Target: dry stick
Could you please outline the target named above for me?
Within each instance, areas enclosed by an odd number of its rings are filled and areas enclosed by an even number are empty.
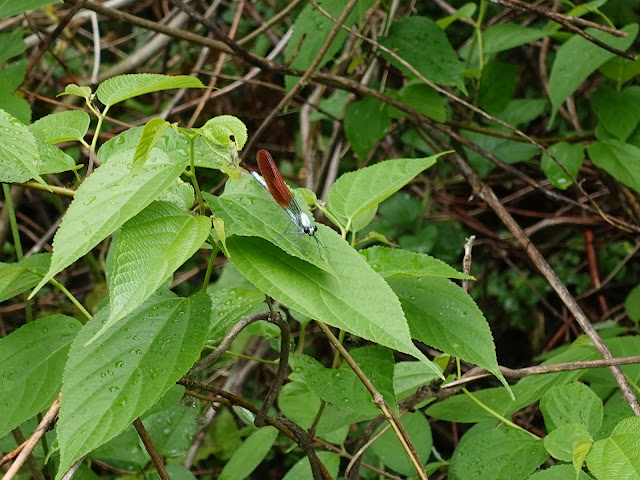
[[[472,235],[466,239],[464,246],[463,271],[465,274],[470,275],[471,268],[472,250],[473,245],[477,236]],[[462,284],[462,288],[466,293],[468,290],[468,286],[469,280],[463,279]]]
[[[250,33],[238,41],[238,44],[242,46],[277,24],[283,19],[294,9],[295,9],[302,0],[293,0],[284,8],[267,21],[263,23],[260,27],[254,30]]]
[[[24,445],[22,450],[13,463],[3,478],[3,480],[12,480],[15,476],[28,457],[35,448],[37,444],[49,427],[55,420],[58,414],[60,406],[60,395],[56,400],[45,415],[34,432]]]
[[[381,410],[390,424],[404,449],[407,454],[419,477],[424,480],[428,480],[426,474],[409,436],[401,422],[376,388],[367,377],[360,367],[353,359],[344,347],[324,323],[317,321],[316,322],[319,327],[353,370],[370,393],[376,406]]]
[[[45,477],[40,469],[36,460],[32,453],[29,453],[28,457],[26,462],[29,469],[33,478],[37,480],[45,480]],[[16,427],[12,432],[12,434],[16,442],[20,447],[27,443],[20,427]]]
[[[261,136],[273,120],[280,112],[294,97],[302,88],[304,88],[313,74],[352,10],[357,5],[357,0],[349,0],[343,11],[320,50],[311,64],[296,84],[281,100],[260,125],[256,132],[252,136],[250,140],[245,147],[245,152],[250,152],[253,145]]]
[[[164,480],[171,480],[164,466],[164,460],[157,451],[148,433],[139,417],[134,420],[133,425],[137,432],[151,458],[153,464],[161,479]]]

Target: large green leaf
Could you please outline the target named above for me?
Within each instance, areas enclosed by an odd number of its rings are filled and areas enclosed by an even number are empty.
[[[57,427],[61,454],[58,480],[77,459],[119,434],[136,418],[157,402],[193,364],[199,355],[205,340],[209,321],[210,301],[207,295],[202,294],[189,298],[177,298],[170,293],[158,293],[137,310],[104,334],[100,341],[84,346],[98,331],[108,316],[108,308],[100,311],[81,331],[72,346],[64,373],[60,417]]]
[[[365,160],[371,149],[377,142],[387,134],[391,125],[391,119],[387,112],[386,105],[379,100],[373,97],[365,97],[364,99],[350,103],[346,109],[344,119],[344,127],[345,135],[349,141],[350,145],[361,161]]]
[[[236,235],[245,236],[257,236],[269,241],[289,254],[309,262],[319,268],[331,273],[332,269],[324,255],[320,255],[314,241],[306,235],[298,238],[297,234],[284,233],[295,230],[289,218],[285,212],[264,188],[257,183],[252,177],[246,175],[239,181],[227,181],[223,195],[217,197],[207,193],[203,194],[213,213],[224,220],[226,236]],[[293,194],[302,209],[313,221],[313,217],[299,195],[294,190]],[[321,242],[326,246],[323,233],[315,233]]]
[[[8,264],[6,263],[0,263],[0,303],[27,290],[36,285],[47,272],[52,254],[47,253],[45,254],[39,254],[28,257],[17,263]]]
[[[303,9],[295,21],[292,34],[287,44],[285,57],[290,63],[291,68],[302,70],[306,70],[318,55],[335,24],[333,20],[309,3]],[[340,30],[323,57],[317,68],[322,68],[340,49],[349,35],[346,31]],[[343,26],[351,27],[362,18],[367,10],[374,4],[374,0],[360,0],[347,18]],[[344,0],[319,0],[318,4],[335,19],[339,18],[345,7]],[[285,77],[285,84],[289,90],[298,80],[294,77]]]
[[[211,219],[204,216],[192,216],[173,204],[166,202],[154,202],[123,225],[119,233],[114,257],[113,270],[108,280],[110,296],[110,316],[97,335],[102,334],[105,330],[137,308],[155,291],[187,260],[200,248],[208,236],[211,228]]]
[[[559,107],[584,81],[592,73],[608,60],[614,57],[614,53],[607,51],[578,35],[575,35],[560,47],[555,57],[551,70],[549,80],[549,94],[552,105],[552,122]],[[625,37],[617,37],[599,30],[591,28],[586,29],[587,33],[609,45],[624,51],[632,44],[638,33],[638,24],[629,24],[621,30],[629,34]]]
[[[53,254],[50,269],[31,295],[31,297],[46,283],[63,269],[88,252],[105,238],[147,206],[171,184],[182,172],[186,166],[186,160],[182,163],[172,162],[167,155],[154,148],[147,161],[134,177],[130,170],[134,150],[127,150],[114,155],[90,175],[77,190],[74,199],[66,213],[54,239],[53,246]]]
[[[243,480],[249,476],[258,466],[267,455],[278,435],[278,430],[271,426],[267,426],[260,429],[251,434],[235,452],[220,474],[217,480]]]
[[[50,144],[54,144],[72,140],[78,140],[83,139],[86,134],[90,124],[90,117],[86,112],[79,110],[67,110],[69,111],[56,112],[41,118],[28,127],[34,135],[41,140]]]
[[[25,51],[26,45],[23,39],[23,31],[17,30],[9,33],[0,34],[0,65],[4,64],[8,60],[16,56],[21,54]],[[4,18],[4,16],[0,14],[0,18]],[[0,12],[2,7],[0,5]],[[9,2],[4,2],[5,4]]]
[[[68,348],[81,327],[80,322],[64,315],[52,315],[28,323],[0,340],[0,412],[0,438],[26,420],[49,407],[59,393],[62,380],[62,374],[67,358]]]
[[[344,174],[335,182],[330,191],[327,202],[327,209],[344,225],[355,225],[361,228],[366,225],[358,225],[358,216],[369,217],[366,213],[372,209],[377,208],[378,204],[400,189],[421,172],[434,164],[439,156],[444,154],[439,154],[430,157],[406,159],[389,160],[352,172]]]
[[[400,249],[395,249],[379,246],[376,246],[360,251],[371,267],[383,277],[401,277],[405,276],[422,277],[434,277],[464,279],[474,280],[473,276],[467,275],[459,272],[452,267],[442,261],[428,255]]]
[[[240,288],[227,288],[209,294],[212,302],[211,321],[208,337],[208,341],[212,343],[218,343],[229,329],[243,317],[254,311],[257,305],[265,301],[265,297],[263,293],[257,290],[252,290]]]
[[[588,148],[588,153],[593,163],[607,172],[620,182],[640,193],[640,148],[633,145],[612,139],[593,142]]]
[[[327,259],[334,276],[304,261],[289,255],[273,245],[259,238],[234,236],[227,239],[226,246],[229,258],[244,275],[261,290],[284,305],[307,316],[380,344],[409,354],[430,364],[424,356],[412,343],[407,323],[397,298],[381,277],[370,268],[364,259],[335,232],[320,224],[318,232],[327,250]]]
[[[620,140],[625,142],[640,122],[640,87],[635,85],[627,87],[622,91],[617,91],[607,84],[603,84],[591,95],[591,102],[593,110],[606,130]]]
[[[108,79],[101,83],[96,92],[98,99],[107,106],[110,106],[123,101],[127,99],[153,92],[170,89],[185,88],[206,88],[199,79],[185,75],[172,76],[159,74],[141,73],[143,74],[129,74],[121,75]]]
[[[582,424],[590,434],[595,435],[601,428],[603,417],[603,403],[589,387],[579,382],[555,387],[547,392],[540,400],[540,406],[548,433],[566,424]]]
[[[422,75],[436,84],[451,86],[455,85],[462,86],[462,65],[457,56],[446,35],[434,21],[427,17],[411,16],[400,19],[391,25],[388,36],[379,39],[380,43],[394,52],[418,71]],[[408,68],[386,52],[381,52],[382,56],[401,71],[411,76],[415,76]]]
[[[39,148],[35,138],[28,128],[8,113],[0,109],[0,181],[10,183],[25,182],[35,177],[44,186],[44,180],[39,176],[38,165],[40,158]]]
[[[501,426],[490,430],[482,422],[469,430],[462,438],[451,459],[450,478],[457,480],[489,479],[502,480],[524,480],[539,466],[548,458],[542,440],[533,438],[528,433],[518,429]]]
[[[617,425],[612,433],[608,438],[594,442],[587,456],[587,464],[590,470],[598,480],[614,479],[619,480],[640,480],[640,417],[631,417],[623,420]]]
[[[508,384],[499,369],[492,335],[487,322],[482,313],[473,300],[467,293],[448,279],[433,277],[422,277],[420,278],[387,278],[388,282],[400,299],[411,330],[412,337],[456,357],[485,368],[496,376],[508,389]]]

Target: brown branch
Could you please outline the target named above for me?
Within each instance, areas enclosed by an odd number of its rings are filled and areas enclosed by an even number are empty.
[[[133,425],[137,432],[151,458],[153,464],[161,479],[164,480],[171,480],[164,466],[164,460],[153,444],[152,440],[139,417],[134,420]]]

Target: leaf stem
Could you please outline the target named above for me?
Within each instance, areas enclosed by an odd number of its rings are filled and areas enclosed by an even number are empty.
[[[195,172],[194,149],[194,141],[198,134],[187,134],[187,138],[189,139],[189,147],[190,165],[188,174],[190,177],[195,189],[201,215],[204,215],[205,211],[205,205],[203,197],[198,184]]]
[[[88,320],[86,321],[91,320],[92,316],[78,300],[70,293],[66,287],[54,279],[51,279],[49,282],[57,288],[66,295],[69,299],[81,312]],[[86,325],[86,322],[80,322]]]
[[[201,290],[204,294],[209,283],[215,261],[218,251],[218,249],[215,242],[211,241],[212,249],[206,271]]]

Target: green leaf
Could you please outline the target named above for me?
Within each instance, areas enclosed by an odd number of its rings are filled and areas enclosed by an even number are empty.
[[[306,4],[295,21],[292,34],[285,51],[285,57],[291,68],[301,70],[307,70],[318,55],[335,24],[333,20],[325,15],[311,4]],[[317,68],[321,68],[329,62],[342,47],[348,36],[346,31],[340,30],[324,55]],[[344,25],[350,28],[363,18],[366,11],[374,4],[374,0],[360,0],[346,19]],[[335,19],[339,18],[345,8],[344,0],[320,0],[318,4]],[[294,77],[285,77],[285,85],[289,91],[298,79]]]
[[[401,399],[416,392],[417,388],[439,378],[439,375],[435,374],[430,367],[420,362],[411,361],[413,362],[399,362],[395,364],[393,380],[393,386],[397,398]]]
[[[55,3],[59,0],[23,0],[19,1],[7,0],[2,0],[0,3],[0,18],[5,19],[5,18],[14,16],[26,11],[31,10]]]
[[[25,125],[31,122],[32,112],[29,103],[23,98],[4,92],[0,92],[0,108],[4,110]]]
[[[59,392],[62,381],[62,373],[65,365],[70,344],[80,329],[80,322],[64,315],[52,315],[28,323],[0,340],[0,411],[0,438],[23,422],[51,406]]]
[[[577,177],[580,169],[584,160],[584,147],[580,142],[572,145],[566,142],[561,142],[555,144],[548,148],[549,152],[563,165],[564,165],[571,174],[570,176],[561,168],[555,160],[545,153],[541,157],[541,168],[547,177],[555,187],[564,190],[570,186],[573,182],[573,178]]]
[[[514,23],[506,22],[493,25],[488,28],[482,33],[483,43],[483,50],[486,55],[492,54],[508,50],[536,41],[549,35],[548,31],[525,27]]]
[[[211,220],[204,216],[192,216],[171,203],[163,202],[154,202],[123,225],[120,231],[114,256],[113,271],[108,280],[110,296],[110,314],[107,321],[96,335],[100,335],[138,307],[155,291],[172,276],[174,272],[200,248],[208,236],[211,228]]]
[[[376,388],[391,407],[399,414],[393,384],[394,366],[394,360],[392,351],[386,348],[378,346],[367,346],[350,350],[350,354],[363,371],[366,376]],[[350,368],[344,363],[341,368]]]
[[[619,92],[614,89],[609,85],[603,84],[591,95],[591,103],[594,112],[598,117],[602,126],[619,140],[624,142],[631,134],[640,122],[640,86],[630,86]]]
[[[183,211],[188,211],[193,206],[195,199],[195,194],[193,186],[180,178],[176,178],[173,183],[170,184],[168,188],[157,197],[155,201],[161,201],[173,203]]]
[[[171,480],[197,480],[193,473],[189,469],[184,466],[180,464],[174,463],[170,463],[165,465],[167,474]],[[159,475],[155,470],[152,474],[144,476],[144,480],[161,480]]]
[[[398,439],[393,429],[389,428],[371,445],[373,451],[385,465],[402,474],[408,476],[415,475],[415,468],[408,458],[405,450]],[[433,441],[430,425],[422,412],[412,412],[402,416],[401,421],[411,440],[417,451],[418,457],[423,465],[427,462],[431,453]]]
[[[640,59],[632,60],[620,57],[615,57],[602,65],[599,70],[604,76],[616,82],[621,85],[640,74]]]
[[[236,451],[227,463],[220,474],[217,480],[242,480],[248,477],[259,465],[267,455],[278,435],[278,430],[271,426],[267,426],[260,429],[251,434]]]
[[[143,73],[141,74],[126,74],[110,78],[101,83],[96,92],[97,97],[102,103],[108,107],[125,100],[149,93],[163,90],[183,88],[206,88],[199,79],[185,75],[180,75],[174,76],[158,74]]]
[[[395,53],[412,66],[422,75],[436,84],[451,86],[462,86],[462,66],[455,51],[451,45],[446,35],[434,21],[426,17],[418,16],[409,16],[394,22],[390,27],[388,36],[379,39],[380,43]],[[407,67],[387,53],[382,51],[380,55],[401,71],[411,77],[416,77]],[[425,48],[426,44],[430,48]]]
[[[444,106],[443,99],[438,92],[428,85],[418,81],[411,81],[400,90],[399,99],[406,105],[434,120],[441,123],[445,121],[447,117]],[[408,114],[398,110],[399,114],[399,118],[408,117]]]
[[[593,435],[598,432],[602,424],[603,414],[603,403],[589,387],[579,382],[556,387],[548,391],[541,399],[540,406],[549,433],[565,424],[581,424]]]
[[[593,142],[588,148],[588,154],[594,164],[608,173],[617,180],[639,193],[640,193],[640,148],[615,140],[611,139],[607,140]]]
[[[516,89],[518,77],[518,66],[502,62],[495,61],[487,64],[483,68],[477,100],[480,107],[491,114],[496,114],[502,112],[507,106]]]
[[[219,290],[209,294],[212,302],[211,321],[208,337],[209,342],[214,343],[220,342],[230,327],[237,323],[241,318],[253,312],[256,306],[265,301],[264,294],[257,290],[252,290],[240,288],[231,288]]]
[[[567,98],[574,93],[577,89],[588,77],[592,73],[608,60],[613,58],[615,54],[603,49],[578,35],[574,35],[563,45],[558,50],[551,69],[549,80],[549,94],[552,105],[552,118],[548,125],[551,125],[558,109]],[[584,31],[613,47],[624,51],[632,44],[638,33],[638,24],[629,24],[621,30],[629,34],[625,37],[616,37],[597,29],[589,28]]]
[[[640,479],[640,450],[638,446],[640,442],[640,418],[636,417],[623,419],[608,438],[595,442],[592,446],[587,456],[587,464],[590,471],[598,480],[613,479],[635,480]]]
[[[90,117],[86,112],[79,110],[69,110],[51,114],[41,118],[28,127],[34,135],[42,141],[50,144],[54,144],[72,140],[81,140],[85,136],[90,124]]]
[[[375,208],[384,200],[400,189],[420,173],[434,164],[445,152],[431,157],[406,159],[389,160],[342,175],[334,184],[330,190],[327,202],[327,208],[343,225],[348,226],[356,223],[359,216],[364,216],[367,211]],[[367,225],[358,225],[362,228]]]
[[[47,253],[45,254],[38,254],[25,258],[17,263],[0,263],[0,302],[4,301],[26,291],[36,285],[47,272],[52,254]]]
[[[145,125],[141,133],[133,158],[132,172],[138,172],[145,162],[158,141],[164,134],[170,125],[167,121],[161,118],[154,118]]]
[[[104,444],[91,451],[87,456],[88,459],[96,459],[104,461],[111,465],[116,465],[120,468],[138,472],[142,471],[143,467],[149,463],[150,458],[141,440],[133,426],[129,425],[125,430]]]
[[[75,84],[70,84],[65,87],[64,92],[57,95],[58,96],[70,95],[77,96],[83,98],[88,102],[91,100],[92,93],[91,88],[86,86],[82,87]]]
[[[344,128],[345,134],[352,148],[360,160],[364,160],[377,142],[387,134],[391,125],[391,119],[388,114],[385,104],[373,97],[365,97],[364,99],[350,103],[346,109],[344,119]]]
[[[55,146],[43,142],[36,137],[36,143],[38,147],[39,151],[38,165],[37,167],[39,174],[56,173],[72,170],[77,168],[76,164],[73,158]]]
[[[26,45],[23,39],[23,32],[18,30],[13,32],[0,34],[0,65],[4,64],[8,60],[21,54],[25,51]],[[4,16],[0,15],[0,18],[5,18]],[[0,12],[2,8],[0,5]]]
[[[313,477],[311,468],[308,457],[305,456],[298,461],[287,473],[282,480],[311,480]],[[328,472],[331,478],[337,478],[338,476],[340,464],[340,456],[335,453],[327,451],[316,451],[318,458]]]
[[[399,249],[395,249],[379,246],[375,246],[370,248],[360,251],[372,268],[384,278],[409,276],[416,277],[434,277],[464,279],[475,280],[473,276],[467,275],[459,272],[447,264],[435,258],[425,254],[417,253]]]
[[[573,443],[573,452],[572,461],[575,472],[585,473],[582,470],[586,457],[593,443],[592,439],[587,440],[579,440]]]
[[[508,384],[498,368],[493,337],[484,316],[471,297],[458,286],[446,279],[433,277],[421,278],[388,278],[387,281],[399,298],[410,326],[412,337],[444,352],[485,368],[492,373],[508,388]]]
[[[246,127],[240,120],[233,116],[223,115],[211,119],[201,128],[195,130],[200,136],[208,148],[208,154],[213,156],[215,168],[219,168],[231,178],[238,180],[240,179],[241,170],[239,165],[240,161],[237,151],[242,149],[247,139],[247,132]]]
[[[160,455],[174,458],[184,456],[191,445],[198,428],[198,424],[197,419],[200,414],[199,409],[195,404],[189,406],[182,404],[180,395],[177,403],[172,405],[168,408],[157,411],[143,418],[143,423],[153,442],[154,446]]]
[[[9,65],[4,68],[0,69],[0,90],[4,93],[12,93],[23,83],[26,73],[27,63],[26,59],[22,59],[9,64]]]
[[[64,375],[60,416],[57,428],[61,454],[60,465],[56,479],[58,480],[77,459],[116,436],[134,420],[157,402],[193,364],[198,357],[205,341],[211,304],[208,297],[202,294],[187,298],[177,298],[171,293],[158,293],[143,306],[104,334],[99,342],[85,345],[98,331],[108,316],[108,308],[100,311],[81,331],[72,345]]]
[[[576,472],[570,465],[563,464],[559,465],[554,465],[544,470],[535,473],[529,477],[528,480],[592,480],[592,478],[586,473],[582,471]]]
[[[583,424],[564,424],[547,435],[544,439],[544,444],[547,451],[555,458],[562,461],[571,462],[574,457],[574,444],[579,441],[592,441],[592,437]]]
[[[537,147],[529,143],[518,142],[470,131],[465,131],[461,135],[479,146],[492,153],[502,160],[509,164],[513,164],[527,160],[534,156],[537,152]],[[480,177],[484,177],[495,167],[494,163],[474,151],[463,147],[464,152],[467,156],[472,167],[477,170]],[[502,127],[489,128],[499,132],[503,132]]]
[[[305,315],[369,340],[396,350],[404,352],[431,364],[412,343],[407,323],[397,298],[382,278],[369,267],[364,258],[351,248],[337,233],[323,225],[319,225],[319,234],[327,250],[329,267],[335,272],[335,276],[325,272],[304,261],[290,256],[264,240],[252,237],[232,237],[227,239],[228,257],[245,276],[261,290],[287,307]]]
[[[31,299],[39,289],[59,272],[84,255],[110,234],[147,206],[175,180],[186,167],[186,163],[173,163],[162,151],[152,150],[150,157],[133,180],[130,171],[134,150],[128,150],[115,155],[99,167],[80,185],[68,210],[54,238],[52,259],[49,271],[32,293]]]
[[[524,480],[539,466],[548,458],[542,440],[536,439],[522,430],[502,426],[487,430],[485,422],[477,425],[467,432],[462,438],[452,457],[450,471],[456,480],[489,479]]]
[[[625,310],[627,314],[632,321],[637,324],[640,320],[640,285],[635,286],[627,297],[625,301]]]
[[[232,235],[249,236],[258,236],[276,245],[289,254],[304,260],[329,273],[333,272],[325,256],[320,256],[314,241],[306,235],[302,238],[284,233],[291,231],[290,219],[285,212],[275,201],[271,195],[250,176],[244,175],[240,181],[227,181],[223,195],[216,197],[205,192],[203,196],[214,214],[224,220],[226,238]],[[304,203],[300,200],[295,190],[293,194],[302,210],[313,222],[313,217]],[[315,233],[319,240],[327,248],[323,233]]]
[[[39,175],[38,168],[38,164],[40,160],[40,154],[36,140],[27,127],[3,110],[0,109],[0,181],[8,183],[18,183],[25,182],[33,178],[37,179],[40,184],[47,185]]]
[[[472,18],[475,13],[477,8],[476,4],[472,3],[465,3],[462,7],[458,8],[454,14],[440,19],[436,22],[443,31],[455,21],[461,18]]]

